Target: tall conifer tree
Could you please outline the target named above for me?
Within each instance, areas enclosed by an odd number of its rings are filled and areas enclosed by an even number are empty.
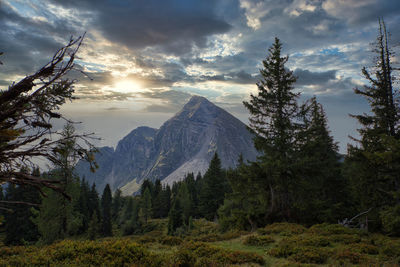
[[[294,153],[297,129],[295,121],[298,111],[297,99],[299,94],[294,92],[294,83],[297,81],[292,72],[284,67],[288,60],[288,56],[282,57],[281,54],[282,45],[279,39],[275,37],[275,43],[268,49],[269,53],[267,57],[263,62],[263,69],[259,70],[263,79],[257,83],[258,89],[258,95],[251,94],[249,102],[244,102],[245,107],[250,111],[250,123],[249,128],[256,134],[254,141],[256,148],[264,154],[260,157],[262,167],[265,171],[265,177],[255,177],[253,182],[269,191],[270,205],[269,217],[277,217],[283,219],[289,219],[290,215],[290,208],[292,200],[290,189],[295,179],[293,169]]]
[[[362,74],[369,83],[362,88],[356,88],[355,93],[366,98],[370,104],[371,112],[367,114],[353,115],[363,127],[359,129],[361,138],[358,142],[359,146],[350,146],[346,160],[347,166],[347,172],[354,186],[353,191],[359,204],[359,212],[372,209],[368,216],[372,222],[369,226],[376,229],[382,226],[389,232],[400,235],[400,223],[393,225],[393,221],[400,221],[400,133],[399,129],[400,121],[398,89],[394,88],[393,82],[396,78],[394,74],[395,69],[392,65],[392,53],[389,44],[389,36],[384,21],[379,19],[379,31],[373,50],[376,54],[375,65],[370,71],[365,66],[362,70]]]
[[[112,195],[111,190],[109,184],[107,184],[104,189],[101,200],[102,216],[102,230],[103,236],[111,236],[112,234],[111,211],[112,199]]]

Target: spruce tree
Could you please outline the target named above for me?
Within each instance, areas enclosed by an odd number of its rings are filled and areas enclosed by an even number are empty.
[[[166,185],[162,191],[161,198],[162,209],[161,210],[161,218],[167,218],[171,207],[171,189],[169,185]]]
[[[37,226],[32,222],[31,217],[37,212],[36,208],[26,204],[10,204],[9,207],[11,210],[5,213],[5,236],[4,243],[7,245],[25,245],[25,243],[33,242],[38,240],[39,234]],[[35,188],[22,185],[17,186],[9,183],[6,193],[6,201],[12,201],[30,203],[39,205],[40,199],[39,192]]]
[[[101,200],[102,216],[102,230],[103,236],[111,236],[112,234],[111,211],[112,199],[112,195],[111,190],[109,184],[107,184],[104,189]]]
[[[60,182],[62,189],[72,200],[69,200],[59,193],[52,190],[47,190],[47,197],[43,198],[41,207],[39,212],[35,219],[41,236],[41,240],[45,243],[50,243],[56,240],[69,236],[78,234],[83,224],[83,216],[80,212],[79,203],[80,185],[79,178],[74,175],[74,166],[79,156],[76,147],[77,145],[74,137],[74,127],[70,124],[66,124],[61,136],[67,140],[61,143],[55,151],[55,158],[58,163],[54,165],[54,169],[48,173],[48,179],[52,179]]]
[[[142,196],[142,203],[141,207],[143,218],[146,225],[149,218],[150,220],[151,214],[151,210],[152,206],[151,199],[151,195],[149,187],[146,187],[145,191],[144,189],[144,193]]]
[[[96,212],[94,212],[91,219],[90,220],[88,227],[87,235],[89,240],[94,240],[97,238],[98,234],[100,231],[99,219]]]
[[[154,190],[152,198],[152,214],[153,218],[161,218],[162,214],[163,203],[162,202],[162,196],[163,192],[162,187],[160,180],[156,180],[155,184],[154,185]]]
[[[296,189],[293,192],[294,200],[293,207],[294,219],[299,222],[311,225],[312,224],[326,222],[335,222],[347,215],[349,203],[349,197],[347,194],[347,187],[341,172],[341,168],[340,157],[338,151],[338,146],[331,135],[328,128],[326,115],[321,104],[317,102],[316,97],[313,97],[301,106],[300,116],[301,126],[296,138],[297,142],[295,167],[296,179],[294,183]]]
[[[118,224],[119,223],[119,219],[122,206],[123,206],[123,202],[122,193],[120,189],[117,189],[114,194],[113,200],[112,203],[112,221]]]
[[[174,235],[176,231],[179,227],[183,226],[183,211],[180,200],[179,198],[176,198],[173,203],[168,216],[168,235]]]
[[[253,182],[255,177],[264,177],[265,173],[258,163],[254,162],[248,165],[243,162],[243,159],[241,155],[236,169],[227,171],[227,177],[233,191],[227,194],[223,204],[218,211],[219,217],[219,225],[222,230],[234,229],[249,230],[254,231],[258,227],[270,222],[265,217],[268,207],[269,191]]]
[[[284,219],[289,219],[290,215],[290,207],[293,201],[290,192],[293,182],[295,179],[293,169],[294,153],[296,138],[297,126],[295,122],[298,111],[297,99],[299,94],[294,92],[294,83],[297,81],[292,72],[284,67],[288,60],[288,56],[281,58],[281,53],[282,45],[278,38],[275,38],[275,42],[269,50],[269,54],[263,62],[263,69],[259,70],[263,79],[257,83],[258,89],[258,95],[251,94],[249,102],[243,102],[245,106],[250,112],[249,125],[249,129],[256,134],[254,138],[254,143],[256,148],[263,153],[260,164],[265,171],[265,176],[261,177],[254,177],[254,183],[261,187],[266,191],[270,191],[270,201],[269,216]]]
[[[215,153],[211,161],[208,169],[205,174],[203,179],[202,184],[200,195],[199,207],[201,215],[209,220],[213,220],[216,218],[218,209],[223,203],[225,195],[227,191],[227,182],[225,174],[221,167],[221,162],[219,158],[217,153]]]
[[[363,127],[358,130],[361,138],[358,142],[358,146],[350,146],[346,160],[347,172],[353,186],[353,191],[358,202],[359,212],[370,210],[368,217],[371,221],[370,228],[378,229],[382,226],[386,231],[400,235],[400,224],[396,226],[391,225],[393,221],[400,221],[400,179],[400,134],[399,127],[400,123],[398,89],[394,88],[393,82],[396,78],[394,74],[395,69],[392,65],[393,54],[389,45],[389,36],[384,21],[379,19],[379,31],[377,39],[374,45],[374,52],[376,53],[375,66],[369,71],[365,66],[362,70],[362,74],[369,83],[362,88],[356,88],[355,93],[364,97],[368,100],[371,110],[369,114],[353,115]]]

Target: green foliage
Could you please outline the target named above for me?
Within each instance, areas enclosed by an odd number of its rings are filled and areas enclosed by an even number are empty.
[[[112,234],[112,225],[111,221],[112,219],[111,215],[112,201],[112,197],[111,190],[109,184],[107,184],[104,189],[101,200],[102,216],[102,232],[103,236],[111,236]]]
[[[124,202],[126,202],[125,203],[122,209],[121,222],[121,226],[122,234],[125,235],[130,235],[132,234],[141,232],[143,223],[139,216],[140,202],[140,200],[132,197],[127,197]]]
[[[163,261],[162,257],[152,254],[136,243],[125,240],[96,242],[94,241],[72,241],[66,240],[40,249],[33,247],[26,249],[21,247],[17,247],[10,249],[4,248],[0,248],[0,265],[9,266],[42,266],[46,265],[57,266],[120,266],[138,264],[148,266],[161,266]]]
[[[395,88],[393,81],[397,79],[393,72],[397,69],[392,66],[393,54],[388,44],[389,35],[387,31],[383,20],[379,20],[379,33],[373,51],[377,54],[372,71],[364,67],[361,72],[370,85],[355,89],[355,93],[366,98],[372,111],[361,115],[352,115],[363,126],[358,130],[362,139],[358,141],[359,146],[350,146],[346,160],[346,172],[352,184],[352,191],[357,202],[359,212],[372,209],[368,216],[369,222],[368,227],[373,230],[379,230],[384,222],[386,231],[398,234],[399,232],[393,229],[391,220],[398,221],[394,211],[400,200],[400,127],[399,90]]]
[[[181,203],[179,198],[176,198],[174,202],[169,213],[168,219],[168,234],[171,235],[175,234],[176,230],[180,227],[183,226],[183,210],[181,206]]]
[[[250,235],[244,239],[243,244],[253,246],[267,246],[275,242],[274,238],[273,238],[270,236],[265,236],[261,235],[261,236],[254,235]]]
[[[237,264],[254,263],[260,264],[264,264],[264,259],[260,256],[254,253],[246,252],[232,251],[219,248],[209,245],[205,243],[197,242],[188,242],[181,245],[178,250],[173,259],[173,263],[178,266],[216,266]]]
[[[146,187],[146,189],[144,191],[141,206],[141,210],[145,224],[147,222],[151,215],[151,209],[152,205],[151,200],[151,195],[149,187]]]
[[[223,204],[224,200],[225,194],[228,190],[228,183],[226,179],[225,174],[221,167],[221,162],[219,158],[217,153],[215,153],[213,158],[210,163],[209,167],[204,176],[202,180],[202,184],[201,191],[199,197],[199,206],[200,214],[205,218],[209,220],[214,220],[216,217],[218,208]]]
[[[91,219],[88,227],[87,234],[89,240],[94,240],[97,238],[98,234],[100,231],[100,226],[99,219],[96,213],[97,212],[94,212]]]
[[[172,236],[164,236],[160,238],[159,242],[164,245],[172,246],[176,246],[181,244],[183,241],[180,237]]]
[[[112,199],[112,221],[118,224],[119,224],[119,220],[121,211],[123,204],[123,200],[120,189],[117,189],[114,193],[114,195]]]
[[[384,231],[388,234],[396,236],[400,236],[400,205],[396,205],[392,207],[388,207],[384,209],[380,212],[380,216],[382,223],[382,227]]]
[[[269,234],[278,233],[281,235],[286,236],[290,236],[304,233],[307,229],[305,227],[298,224],[290,223],[275,223],[268,225],[261,229],[258,229],[258,232],[262,234]]]
[[[245,164],[240,156],[238,167],[234,170],[228,170],[227,177],[233,192],[227,194],[223,206],[218,210],[219,218],[219,223],[221,230],[225,231],[229,229],[254,230],[261,224],[265,223],[265,213],[268,208],[270,195],[270,191],[266,190],[253,181],[254,177],[265,177],[265,172],[258,163],[254,163],[247,165]]]
[[[27,204],[10,204],[11,211],[4,212],[5,228],[5,236],[4,243],[7,245],[23,245],[26,243],[37,241],[39,237],[38,229],[31,219],[38,212],[36,207],[33,207]],[[38,204],[40,200],[39,192],[35,188],[23,185],[17,186],[10,184],[7,187],[5,200],[10,201],[23,202],[27,203]]]

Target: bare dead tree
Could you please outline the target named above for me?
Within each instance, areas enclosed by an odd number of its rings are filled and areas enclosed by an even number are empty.
[[[76,80],[67,79],[65,74],[74,69],[74,61],[84,36],[75,39],[71,38],[67,45],[58,50],[50,61],[35,73],[24,78],[18,82],[14,83],[7,89],[0,92],[0,185],[7,183],[32,186],[36,188],[44,195],[42,188],[50,188],[59,192],[68,198],[63,189],[59,184],[60,182],[21,172],[21,168],[30,167],[36,167],[38,159],[45,159],[58,166],[65,164],[57,155],[60,145],[71,139],[78,141],[74,149],[78,159],[86,159],[90,164],[90,168],[94,171],[97,166],[93,155],[95,148],[92,143],[94,134],[75,134],[66,137],[61,134],[61,130],[57,130],[53,128],[54,119],[61,119],[73,124],[59,112],[60,107],[68,100],[74,100],[74,84]]]

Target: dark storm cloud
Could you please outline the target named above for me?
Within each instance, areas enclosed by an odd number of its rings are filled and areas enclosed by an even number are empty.
[[[304,70],[299,68],[292,73],[299,78],[297,79],[296,84],[297,85],[309,85],[322,84],[326,84],[329,80],[333,80],[336,79],[336,74],[337,70],[331,70],[323,72],[313,72],[308,70]]]
[[[2,60],[5,66],[1,66],[0,84],[11,84],[10,77],[17,75],[29,75],[36,71],[50,60],[54,53],[68,41],[64,38],[76,33],[75,29],[71,26],[72,22],[61,19],[51,22],[45,18],[41,20],[22,16],[5,3],[0,1],[0,33],[0,48],[3,53]],[[65,40],[65,43],[62,43],[58,40]]]
[[[371,1],[349,0],[344,1],[336,0],[325,0],[322,5],[323,9],[331,16],[337,18],[345,20],[350,24],[358,26],[370,22],[376,22],[378,17],[383,17],[388,19],[392,16],[398,16],[398,12],[400,8],[400,1],[387,0]]]
[[[211,0],[194,1],[184,0],[173,0],[161,1],[157,0],[137,1],[96,1],[94,6],[92,0],[73,1],[53,1],[54,3],[74,8],[81,8],[93,11],[95,22],[93,26],[99,28],[108,39],[114,42],[118,42],[130,48],[142,48],[150,46],[156,46],[166,53],[183,54],[191,51],[193,45],[201,48],[207,46],[207,37],[213,34],[228,32],[232,26],[217,16],[215,10],[215,2]]]

